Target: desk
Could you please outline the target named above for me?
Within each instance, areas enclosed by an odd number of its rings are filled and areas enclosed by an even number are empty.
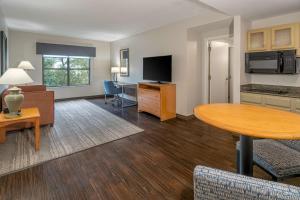
[[[207,105],[202,105],[198,106],[194,109],[194,113],[197,118],[211,125],[240,135],[241,148],[240,151],[240,173],[244,175],[252,176],[253,172],[253,137],[258,138],[280,139],[293,140],[300,140],[300,115],[293,113],[270,108],[258,106],[238,104],[211,104]]]
[[[35,128],[35,149],[37,152],[40,148],[40,114],[38,108],[25,108],[21,110],[21,114],[20,117],[14,118],[9,119],[5,118],[3,112],[0,115],[0,143],[4,143],[6,140],[6,128],[7,126],[19,123],[26,122],[33,123],[33,124]]]
[[[131,83],[119,82],[115,82],[115,86],[116,84],[119,88],[120,86],[122,90],[121,102],[122,108],[134,106],[138,105],[137,104],[137,94],[136,90],[137,91],[136,87],[137,89],[137,84]],[[135,103],[128,105],[124,106],[124,97],[125,89],[126,87],[130,88],[134,87],[135,88]]]

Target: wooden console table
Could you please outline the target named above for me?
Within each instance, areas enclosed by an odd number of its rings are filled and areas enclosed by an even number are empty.
[[[176,86],[175,84],[167,83],[163,84],[153,83],[139,83],[138,86],[138,111],[141,112],[147,112],[152,114],[160,118],[160,121],[164,121],[176,117]]]
[[[5,118],[3,112],[0,115],[0,143],[4,143],[6,140],[6,127],[7,127],[14,124],[26,122],[32,123],[35,128],[35,149],[37,152],[40,148],[40,114],[38,108],[25,108],[21,110],[21,113],[20,117],[8,119],[9,118]]]

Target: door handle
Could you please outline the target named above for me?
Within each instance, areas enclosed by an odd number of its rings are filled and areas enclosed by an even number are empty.
[[[227,81],[231,79],[231,78],[230,74],[227,78],[226,76],[226,79]]]

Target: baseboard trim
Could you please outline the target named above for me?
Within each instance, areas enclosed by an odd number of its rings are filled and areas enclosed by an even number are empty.
[[[77,97],[65,98],[59,99],[55,99],[55,102],[66,101],[72,100],[85,99],[92,99],[103,98],[106,96],[103,94],[101,95],[85,96]],[[109,95],[107,95],[107,97],[112,97]]]
[[[185,121],[195,119],[195,116],[194,115],[190,115],[186,116],[179,114],[177,114],[176,117],[183,120],[187,120]]]

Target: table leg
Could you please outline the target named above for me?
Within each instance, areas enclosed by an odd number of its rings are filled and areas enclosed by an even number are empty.
[[[0,130],[0,143],[4,143],[6,140],[6,131],[4,127],[1,127]]]
[[[240,136],[240,174],[249,176],[253,176],[253,140],[251,137],[245,136]]]
[[[40,119],[36,119],[35,124],[35,149],[37,152],[40,148]]]

